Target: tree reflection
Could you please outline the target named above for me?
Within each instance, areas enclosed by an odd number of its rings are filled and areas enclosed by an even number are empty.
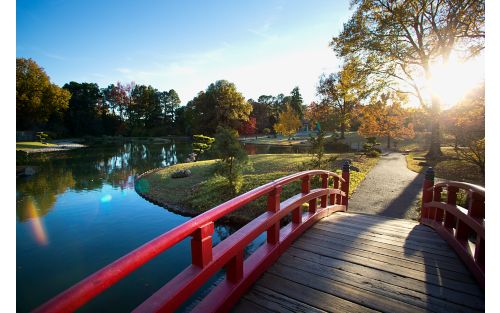
[[[135,176],[149,169],[167,166],[177,163],[177,159],[183,160],[191,150],[190,143],[152,144],[124,143],[126,144],[98,146],[56,154],[35,156],[23,161],[38,168],[37,172],[34,176],[26,178],[22,177],[17,179],[16,206],[16,213],[19,221],[25,221],[31,218],[31,208],[35,206],[39,218],[45,215],[53,208],[58,196],[69,189],[76,192],[102,189],[105,183],[115,188],[124,189],[133,189]]]

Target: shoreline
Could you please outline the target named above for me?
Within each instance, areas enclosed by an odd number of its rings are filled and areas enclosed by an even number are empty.
[[[154,197],[140,191],[137,187],[139,182],[144,178],[158,171],[167,168],[165,167],[158,167],[160,168],[155,168],[142,173],[136,176],[134,182],[134,189],[138,195],[147,201],[154,204],[159,206],[175,214],[187,217],[194,217],[204,213],[191,209],[184,207],[179,204],[171,203],[166,201],[160,200]],[[253,219],[246,219],[239,217],[226,215],[220,218],[217,222],[218,223],[235,226],[242,226]]]

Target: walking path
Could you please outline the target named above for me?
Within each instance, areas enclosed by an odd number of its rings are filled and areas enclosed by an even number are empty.
[[[405,156],[397,152],[391,152],[382,156],[377,164],[368,174],[365,179],[358,187],[349,201],[349,212],[355,212],[382,215],[397,218],[418,219],[418,214],[415,210],[421,190],[424,175],[415,173],[407,168],[406,163]]]

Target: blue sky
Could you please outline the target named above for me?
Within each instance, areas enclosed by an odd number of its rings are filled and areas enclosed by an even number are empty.
[[[61,86],[68,81],[97,82],[101,88],[117,81],[150,84],[161,90],[175,89],[180,94],[183,105],[211,83],[219,79],[233,81],[246,98],[256,98],[263,94],[289,93],[295,85],[299,86],[306,103],[315,99],[315,89],[320,73],[337,70],[339,63],[328,44],[332,36],[337,34],[350,15],[349,1],[287,1],[283,0],[259,1],[88,1],[76,0],[28,1],[18,0],[16,6],[16,57],[30,57],[46,70],[52,81]]]

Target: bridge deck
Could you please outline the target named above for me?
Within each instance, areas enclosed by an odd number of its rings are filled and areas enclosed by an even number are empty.
[[[234,308],[234,312],[371,312],[375,311],[392,312],[414,312],[418,311],[447,312],[473,312],[484,311],[484,292],[476,283],[474,279],[452,249],[430,228],[408,220],[392,219],[369,215],[345,213],[335,213],[317,223],[296,240],[278,260],[252,287]]]

